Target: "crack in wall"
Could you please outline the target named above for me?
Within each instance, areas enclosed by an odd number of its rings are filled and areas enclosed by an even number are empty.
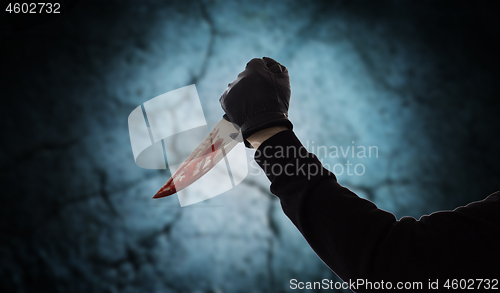
[[[121,217],[121,216],[117,211],[110,199],[110,194],[108,191],[106,186],[108,181],[108,176],[106,172],[103,170],[99,169],[95,171],[98,175],[99,181],[99,194],[105,204],[111,212],[115,217]]]
[[[210,36],[205,55],[200,67],[198,74],[192,76],[188,83],[189,84],[195,84],[199,82],[205,76],[208,65],[209,59],[213,56],[213,52],[215,44],[215,38],[218,33],[215,27],[214,22],[207,10],[207,8],[204,2],[200,2],[199,4],[201,16],[203,21],[207,24],[209,28],[209,32]]]
[[[96,197],[99,197],[103,199],[108,207],[113,213],[116,217],[121,217],[119,213],[114,206],[109,198],[115,194],[119,194],[132,188],[143,182],[147,179],[152,179],[158,177],[162,177],[165,175],[163,173],[159,173],[155,175],[150,175],[148,174],[136,180],[132,181],[127,184],[120,185],[120,188],[113,189],[111,193],[106,190],[103,195],[102,189],[105,188],[105,182],[102,181],[102,177],[99,177],[101,181],[100,187],[98,191],[80,196],[75,197],[64,201],[56,201],[52,203],[49,209],[50,210],[48,217],[42,221],[38,223],[37,227],[33,228],[26,232],[26,234],[32,234],[43,229],[46,225],[55,220],[59,218],[60,215],[63,210],[71,205],[80,203]],[[105,202],[108,201],[109,205]],[[101,171],[97,171],[98,173]]]
[[[269,282],[269,287],[274,289],[276,285],[276,278],[273,266],[275,242],[280,240],[281,236],[279,225],[276,221],[274,217],[274,204],[279,201],[277,197],[270,193],[269,189],[265,187],[256,181],[246,178],[242,183],[256,189],[263,195],[268,199],[268,203],[266,213],[266,222],[271,233],[267,240],[268,247],[266,251],[266,266],[268,274]]]

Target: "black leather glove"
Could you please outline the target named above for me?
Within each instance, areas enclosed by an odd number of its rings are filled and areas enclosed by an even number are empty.
[[[220,98],[221,105],[226,114],[224,118],[239,126],[247,147],[252,147],[245,141],[248,137],[257,132],[264,129],[275,126],[287,126],[290,130],[294,127],[288,119],[288,111],[291,91],[288,72],[287,68],[271,58],[263,57],[262,59],[258,58],[253,59],[247,63],[245,70],[239,74],[237,78],[229,85]]]

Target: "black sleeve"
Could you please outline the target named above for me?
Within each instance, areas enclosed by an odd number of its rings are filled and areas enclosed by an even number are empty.
[[[300,231],[319,257],[344,281],[361,278],[373,281],[405,281],[424,280],[427,287],[428,279],[463,278],[500,278],[500,196],[498,192],[481,201],[451,211],[437,212],[419,219],[404,217],[398,221],[393,214],[379,209],[374,203],[359,197],[348,189],[338,184],[335,175],[323,168],[319,160],[312,154],[308,153],[292,131],[283,131],[268,139],[260,146],[255,155],[255,160],[263,169],[271,182],[271,192],[280,198],[281,204],[285,213]]]

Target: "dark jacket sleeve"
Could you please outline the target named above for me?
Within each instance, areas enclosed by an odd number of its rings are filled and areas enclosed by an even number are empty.
[[[379,209],[374,203],[359,197],[348,189],[338,184],[335,176],[323,167],[318,159],[312,154],[308,153],[292,131],[283,131],[265,141],[256,152],[255,160],[263,169],[271,182],[271,192],[280,198],[281,204],[285,213],[300,231],[319,257],[344,281],[361,278],[373,281],[412,281],[423,280],[426,287],[429,279],[464,278],[500,278],[500,196],[498,192],[481,201],[450,211],[437,212],[417,220],[411,217],[404,217],[397,221],[393,214]]]

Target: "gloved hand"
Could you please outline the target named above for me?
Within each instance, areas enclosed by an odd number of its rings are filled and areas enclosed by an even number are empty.
[[[245,142],[248,137],[257,132],[264,129],[275,126],[285,126],[291,130],[293,127],[292,123],[288,120],[288,111],[291,91],[288,72],[287,68],[271,58],[263,57],[262,59],[258,58],[253,59],[247,63],[245,70],[239,74],[237,78],[233,81],[223,93],[219,100],[223,109],[226,113],[224,118],[240,127]],[[247,142],[246,147],[251,147]]]

